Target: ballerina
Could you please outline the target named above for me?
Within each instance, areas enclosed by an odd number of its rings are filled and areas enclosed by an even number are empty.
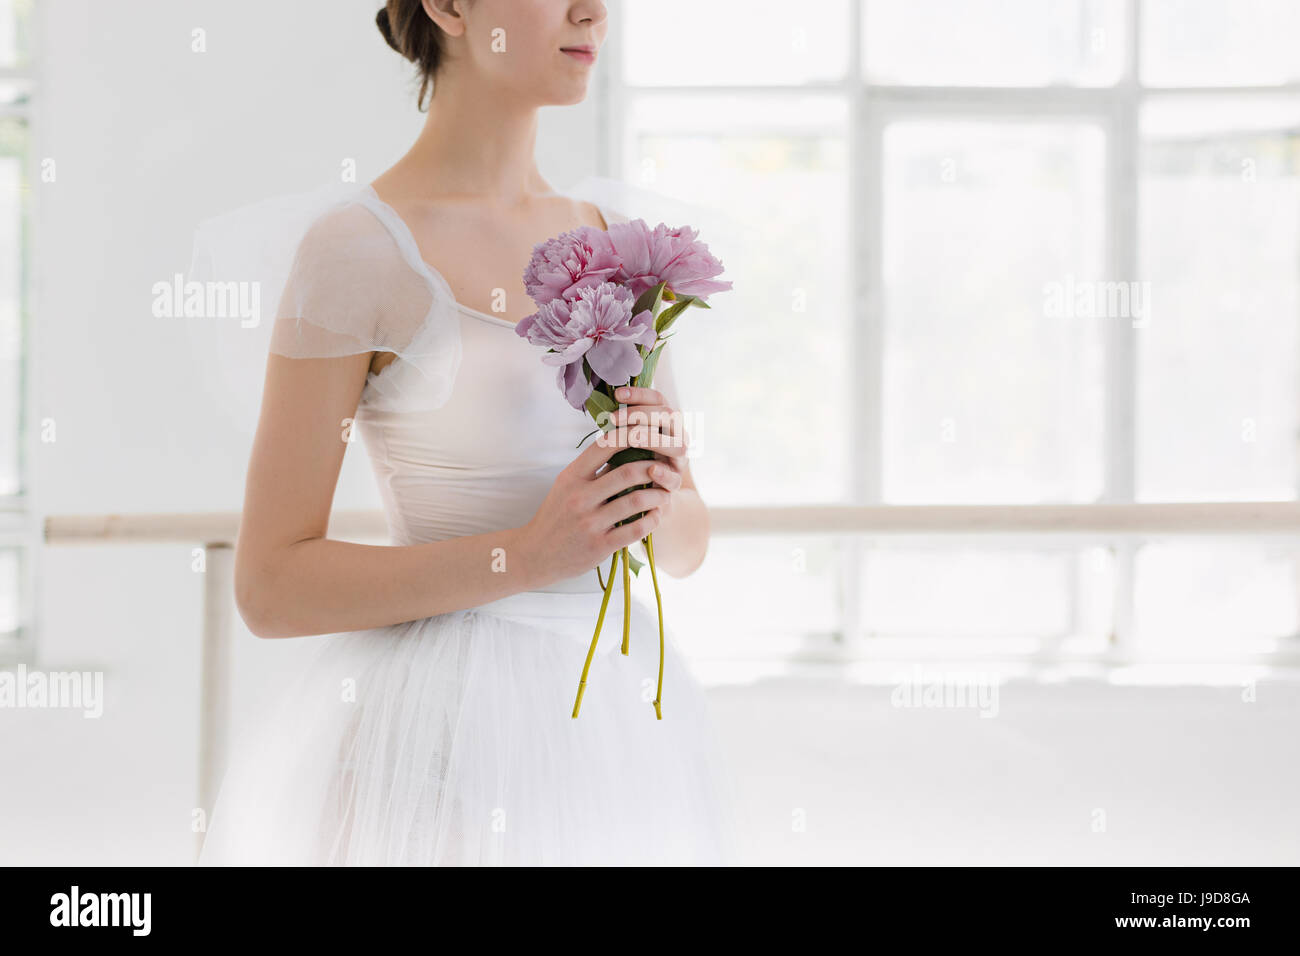
[[[581,102],[608,25],[600,0],[388,0],[376,20],[389,45],[415,63],[428,118],[412,149],[373,182],[330,204],[302,233],[276,310],[236,552],[236,601],[249,630],[263,638],[310,636],[319,646],[312,660],[253,733],[236,745],[203,842],[200,864],[721,864],[732,859],[729,789],[703,692],[681,660],[670,628],[665,669],[675,698],[660,722],[647,705],[659,666],[658,619],[640,596],[631,596],[631,655],[612,641],[595,654],[581,721],[571,720],[573,677],[587,653],[593,616],[603,597],[597,567],[653,530],[658,570],[676,578],[692,574],[708,550],[709,514],[691,475],[671,362],[660,363],[656,388],[635,389],[625,403],[656,424],[620,427],[576,450],[591,428],[586,414],[554,398],[554,375],[514,329],[532,308],[521,277],[534,243],[583,224],[605,229],[626,213],[554,191],[539,173],[533,156],[539,107]],[[376,546],[333,540],[326,534],[335,484],[353,429],[362,439],[383,499],[392,544]],[[654,458],[612,469],[603,466],[649,426]],[[622,617],[621,594],[608,611]]]

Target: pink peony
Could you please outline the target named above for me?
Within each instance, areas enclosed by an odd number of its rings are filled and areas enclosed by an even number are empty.
[[[637,345],[653,346],[657,339],[653,315],[649,309],[632,316],[633,292],[610,281],[599,285],[579,287],[573,300],[558,298],[541,306],[537,312],[521,320],[516,327],[516,333],[534,344],[548,346],[552,351],[542,356],[545,364],[558,365],[557,383],[572,407],[582,410],[594,387],[587,373],[587,367],[601,381],[614,385],[624,385],[640,372],[644,363]]]
[[[706,244],[696,239],[697,232],[689,226],[672,229],[662,222],[651,230],[643,219],[638,219],[609,226],[609,237],[620,266],[612,278],[614,282],[626,283],[635,296],[665,280],[673,294],[704,297],[711,293],[732,289],[732,282],[712,279],[723,271],[722,263],[709,252]]]
[[[559,299],[573,299],[579,289],[600,284],[612,276],[619,264],[608,232],[591,226],[582,226],[536,245],[523,275],[523,280],[527,293],[539,307]]]

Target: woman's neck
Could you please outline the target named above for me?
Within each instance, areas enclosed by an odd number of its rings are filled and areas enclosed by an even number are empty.
[[[393,168],[401,174],[401,190],[423,196],[479,198],[508,205],[553,190],[540,175],[534,159],[539,111],[535,105],[523,105],[505,95],[486,95],[480,84],[471,88],[457,72],[448,69],[439,76],[422,131],[410,150]]]

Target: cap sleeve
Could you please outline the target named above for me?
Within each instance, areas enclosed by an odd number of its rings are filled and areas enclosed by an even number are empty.
[[[625,223],[630,221],[629,217],[618,210],[610,207],[608,205],[597,203],[593,203],[600,212],[605,221],[607,226],[617,223]]]
[[[462,352],[454,305],[420,260],[418,250],[411,250],[375,210],[362,201],[353,201],[324,213],[309,226],[300,240],[278,305],[271,334],[270,352],[291,358],[329,358],[375,351],[395,353],[396,359],[379,373],[369,375],[361,405],[395,410],[439,408],[449,397]]]

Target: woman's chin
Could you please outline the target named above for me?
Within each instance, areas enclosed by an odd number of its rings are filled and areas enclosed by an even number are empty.
[[[574,105],[582,102],[586,99],[588,92],[588,82],[584,79],[580,83],[558,84],[552,89],[550,96],[545,99],[542,105],[550,105],[561,106]]]

